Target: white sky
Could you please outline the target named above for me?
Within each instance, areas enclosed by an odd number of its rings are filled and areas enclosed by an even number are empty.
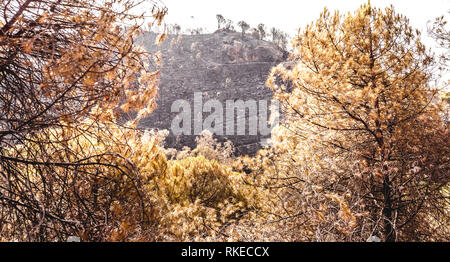
[[[325,6],[331,11],[338,9],[342,13],[355,10],[367,0],[160,0],[170,10],[166,19],[166,23],[179,23],[184,29],[201,27],[211,31],[217,29],[217,25],[216,14],[221,14],[227,19],[231,19],[236,23],[242,19],[253,26],[263,23],[270,27],[275,27],[281,29],[292,36],[296,33],[299,27],[303,27],[311,22],[316,20]],[[450,9],[450,0],[371,0],[372,5],[378,7],[385,7],[392,4],[395,7],[396,11],[405,15],[410,19],[411,25],[425,33],[427,22],[441,15],[449,15],[446,11]]]

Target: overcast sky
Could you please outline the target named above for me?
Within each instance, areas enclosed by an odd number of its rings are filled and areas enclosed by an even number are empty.
[[[281,29],[292,36],[296,33],[299,27],[303,27],[309,23],[317,19],[321,11],[326,7],[332,11],[338,9],[342,12],[354,11],[362,4],[366,2],[365,0],[161,0],[169,10],[168,16],[166,18],[166,23],[178,23],[184,28],[196,28],[201,27],[213,32],[217,27],[216,14],[222,14],[225,18],[233,20],[236,23],[241,20],[248,22],[251,26],[255,26],[260,23],[264,23],[269,27],[275,27]],[[426,29],[427,21],[431,20],[438,16],[445,15],[449,15],[446,11],[450,9],[450,0],[371,0],[372,5],[378,7],[385,7],[392,4],[398,12],[407,16],[414,27],[422,30]]]

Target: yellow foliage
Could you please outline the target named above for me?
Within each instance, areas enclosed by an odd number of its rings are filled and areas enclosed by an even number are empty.
[[[441,212],[445,205],[439,188],[449,183],[448,176],[442,174],[446,172],[444,156],[448,150],[448,126],[442,119],[442,106],[437,98],[439,90],[430,85],[434,60],[420,41],[420,33],[409,26],[407,18],[395,12],[392,7],[382,10],[365,4],[355,12],[344,16],[336,12],[332,15],[326,8],[317,20],[299,32],[292,42],[293,50],[288,61],[272,69],[266,84],[274,91],[274,98],[280,101],[285,116],[281,126],[273,130],[272,147],[259,153],[255,159],[247,160],[254,173],[264,178],[260,183],[277,191],[283,207],[278,214],[290,218],[292,227],[285,232],[298,240],[327,241],[331,240],[364,241],[374,233],[384,237],[385,241],[421,239],[417,231],[396,228],[401,223],[414,225],[423,224],[413,217],[428,217],[429,212]],[[442,225],[441,239],[449,237]],[[425,232],[431,228],[424,224],[420,228]],[[439,216],[443,225],[449,220]],[[440,176],[432,170],[438,166]],[[413,170],[415,175],[410,177],[408,170]],[[420,162],[421,169],[412,168]],[[418,185],[427,185],[426,191]]]

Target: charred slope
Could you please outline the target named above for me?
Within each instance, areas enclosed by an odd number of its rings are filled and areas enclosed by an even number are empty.
[[[232,123],[226,119],[226,101],[271,100],[272,96],[271,91],[265,84],[268,74],[273,66],[283,61],[285,54],[273,44],[269,42],[256,39],[250,36],[242,37],[240,33],[224,32],[217,32],[213,34],[168,36],[161,46],[157,47],[154,45],[156,37],[153,33],[146,34],[142,40],[147,49],[152,52],[161,51],[162,55],[161,81],[159,87],[158,108],[147,118],[141,121],[140,127],[171,130],[171,123],[179,113],[170,112],[174,102],[180,99],[187,100],[190,105],[192,114],[191,135],[182,135],[176,136],[171,132],[166,141],[168,147],[180,148],[184,146],[195,147],[194,123],[194,92],[201,92],[204,103],[212,98],[220,101],[223,106],[224,128]],[[215,135],[220,140],[230,139],[236,147],[238,154],[254,154],[259,147],[259,143],[266,138],[259,133],[255,135],[250,135],[248,130],[249,110],[245,113],[246,135]],[[238,117],[236,113],[233,122],[237,124]],[[203,113],[203,119],[208,118],[208,113]]]

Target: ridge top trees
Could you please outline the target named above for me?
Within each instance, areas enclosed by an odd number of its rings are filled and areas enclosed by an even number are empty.
[[[260,40],[264,40],[266,36],[266,27],[263,23],[259,23],[261,24],[258,24],[257,30],[259,31],[260,36]]]
[[[234,24],[233,26],[233,21],[229,19],[228,18],[224,24],[224,29],[228,31],[235,31]]]
[[[250,27],[250,26],[247,22],[243,21],[240,21],[239,20],[238,25],[241,29],[242,35],[243,38],[245,34],[245,33]]]
[[[221,28],[221,25],[226,23],[226,19],[220,14],[218,14],[217,13],[216,18],[218,22],[218,30],[222,29]]]

